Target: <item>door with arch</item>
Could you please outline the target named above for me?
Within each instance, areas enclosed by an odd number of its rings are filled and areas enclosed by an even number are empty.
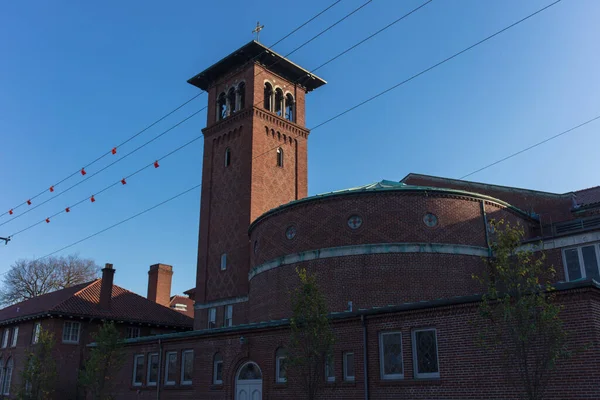
[[[235,400],[262,400],[262,372],[256,363],[252,362],[247,362],[241,366],[236,376],[235,389]]]

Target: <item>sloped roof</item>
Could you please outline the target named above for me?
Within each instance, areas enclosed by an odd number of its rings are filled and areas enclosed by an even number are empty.
[[[104,310],[99,307],[100,293],[102,278],[93,281],[39,296],[16,304],[0,310],[0,324],[5,324],[17,320],[50,314],[51,315],[68,315],[106,319],[187,328],[192,326],[193,319],[183,314],[163,306],[118,286],[113,284],[110,310]]]
[[[594,204],[600,203],[600,185],[595,187],[589,188],[573,192],[575,196],[575,202],[579,207],[588,206]]]
[[[170,297],[170,307],[174,310],[187,316],[193,318],[194,316],[194,301],[188,297],[183,296],[179,295],[175,295]],[[177,304],[182,304],[186,306],[186,310],[182,310],[175,308],[176,303]]]

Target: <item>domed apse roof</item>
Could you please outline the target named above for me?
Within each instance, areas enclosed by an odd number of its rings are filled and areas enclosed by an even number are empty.
[[[455,189],[410,185],[400,182],[388,180],[371,183],[366,185],[319,194],[290,202],[269,210],[257,218],[249,227],[250,232],[255,225],[263,219],[271,215],[293,206],[319,200],[324,198],[328,198],[348,195],[384,192],[424,192],[466,196],[488,201],[502,205],[523,216],[533,220],[538,221],[537,215],[528,213],[502,200],[493,197],[478,193]]]

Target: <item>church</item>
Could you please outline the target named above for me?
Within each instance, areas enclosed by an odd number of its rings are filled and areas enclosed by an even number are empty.
[[[489,351],[476,344],[478,331],[473,325],[484,288],[471,275],[481,273],[490,254],[489,221],[501,219],[525,227],[527,245],[544,252],[557,271],[557,296],[563,307],[561,315],[573,346],[593,346],[558,365],[547,388],[547,399],[600,398],[600,313],[599,269],[600,251],[600,187],[559,194],[409,173],[402,181],[384,181],[308,197],[307,155],[310,132],[305,125],[305,96],[327,82],[256,41],[251,41],[187,81],[208,94],[207,123],[203,130],[204,142],[196,287],[186,292],[194,301],[194,330],[127,339],[125,364],[119,374],[117,399],[303,399],[302,391],[293,379],[288,380],[285,365],[290,332],[290,292],[300,283],[295,269],[304,268],[316,277],[327,302],[336,340],[331,362],[323,366],[320,399],[520,399],[523,393],[506,379],[500,362],[501,350]]]

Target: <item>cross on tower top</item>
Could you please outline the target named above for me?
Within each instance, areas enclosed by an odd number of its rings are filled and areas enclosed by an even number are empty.
[[[251,32],[256,34],[256,41],[259,42],[259,38],[260,32],[264,27],[264,25],[260,25],[260,24],[257,20],[257,24],[255,28],[255,29]]]

